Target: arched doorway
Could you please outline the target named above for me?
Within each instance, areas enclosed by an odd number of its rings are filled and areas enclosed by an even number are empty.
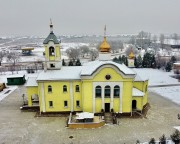
[[[132,109],[136,109],[137,102],[138,101],[134,100],[132,102]]]

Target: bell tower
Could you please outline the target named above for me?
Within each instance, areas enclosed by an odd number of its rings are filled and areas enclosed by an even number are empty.
[[[53,31],[53,25],[51,19],[50,22],[50,33],[46,39],[45,39],[43,43],[45,48],[45,60],[44,69],[46,70],[61,69],[62,64],[61,61],[60,45],[60,42],[58,41],[56,36]]]

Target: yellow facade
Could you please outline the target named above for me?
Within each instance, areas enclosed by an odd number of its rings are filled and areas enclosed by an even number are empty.
[[[32,106],[32,99],[33,95],[38,95],[38,87],[33,86],[31,87],[27,87],[26,91],[28,98],[28,106]]]
[[[51,33],[53,35],[54,41],[46,39],[44,43],[45,49],[45,53],[46,63],[49,64],[49,69],[46,69],[40,73],[36,80],[37,85],[27,86],[28,105],[31,107],[33,104],[32,95],[36,94],[39,98],[39,102],[40,112],[71,112],[78,111],[98,113],[102,111],[108,112],[113,111],[119,113],[131,113],[134,109],[142,111],[143,107],[147,104],[148,94],[147,90],[148,84],[148,80],[141,80],[139,81],[135,80],[136,73],[122,64],[118,64],[108,60],[102,61],[96,61],[90,65],[71,68],[69,67],[63,67],[59,64],[61,61],[60,47],[55,36]],[[105,38],[100,48],[100,51],[106,49],[110,50],[110,47]],[[51,69],[51,62],[55,62],[56,64],[53,68],[57,69]],[[106,57],[106,52],[104,56]]]
[[[119,73],[116,68],[105,66],[107,67],[101,67],[91,76],[78,81],[48,81],[38,82],[38,87],[27,87],[28,103],[29,106],[32,106],[31,97],[34,93],[39,94],[39,103],[41,112],[60,112],[81,111],[98,113],[105,109],[104,103],[109,103],[110,105],[109,112],[112,108],[114,112],[127,113],[132,112],[132,101],[135,100],[137,101],[137,110],[142,110],[144,105],[147,103],[147,92],[146,88],[148,84],[148,81],[142,82],[143,81],[138,82],[134,82],[132,78],[123,78]],[[121,84],[120,91],[120,96],[111,98],[112,97],[102,99],[102,97],[94,98],[95,92],[93,85],[94,83],[98,83],[103,86],[110,85],[116,84],[114,85]],[[138,89],[145,93],[145,95],[141,97],[136,97],[132,96],[132,88],[134,87]],[[108,73],[113,77],[107,81],[104,76]],[[48,86],[52,86],[52,92],[48,92]],[[63,86],[67,86],[67,90],[65,93],[63,90]],[[53,101],[53,106],[49,106],[49,101]],[[76,86],[79,86],[79,92],[76,91]],[[65,101],[67,101],[67,106],[63,106]],[[79,101],[79,106],[77,106],[77,101]],[[111,91],[113,91],[113,87],[111,87]],[[44,106],[44,111],[43,109]]]

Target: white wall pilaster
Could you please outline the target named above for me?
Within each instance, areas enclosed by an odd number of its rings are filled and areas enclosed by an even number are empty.
[[[110,109],[113,109],[113,106],[114,102],[113,104],[114,100],[114,94],[113,96],[114,91],[114,87],[115,86],[111,87],[111,98]]]
[[[44,84],[43,82],[41,86],[42,100],[42,108],[43,112],[46,112],[45,101],[45,95],[44,88]]]
[[[101,97],[102,95],[102,109],[104,109],[104,104],[105,106],[104,101],[104,87],[101,83],[101,87],[102,91],[101,90],[102,94]]]
[[[71,108],[71,112],[75,111],[74,110],[74,106],[73,93],[73,85],[71,81],[70,83],[70,98]]]

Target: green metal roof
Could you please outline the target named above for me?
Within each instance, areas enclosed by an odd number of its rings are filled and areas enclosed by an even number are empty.
[[[43,44],[48,44],[49,41],[53,41],[55,44],[59,44],[59,41],[58,41],[56,36],[52,31],[44,41]]]

